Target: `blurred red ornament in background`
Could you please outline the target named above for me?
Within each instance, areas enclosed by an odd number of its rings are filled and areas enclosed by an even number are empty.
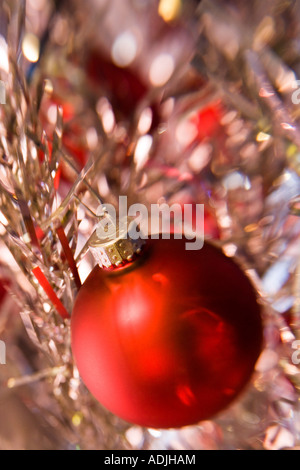
[[[224,111],[219,103],[217,103],[204,108],[192,117],[192,121],[196,126],[198,131],[197,140],[201,141],[207,137],[211,138],[216,136],[220,133],[221,127],[222,129],[221,121]]]
[[[190,227],[192,233],[197,234],[198,237],[204,236],[205,239],[220,239],[220,232],[216,218],[213,214],[213,212],[208,209],[206,204],[204,207],[204,226],[202,226],[202,221],[200,217],[197,217],[197,212],[196,208],[197,204],[190,199],[181,200],[178,202],[180,209],[180,220],[183,220],[187,227]],[[175,212],[173,220],[171,223],[171,233],[177,232],[182,232],[181,224],[177,227],[174,219],[177,217]],[[191,210],[187,213],[185,209],[185,205],[189,205]]]
[[[181,213],[184,214],[185,222],[186,226],[190,228],[192,233],[197,234],[198,237],[204,235],[205,239],[220,239],[220,233],[216,219],[210,211],[204,206],[204,227],[202,227],[202,221],[197,216],[196,208],[196,204],[188,203],[192,205],[191,209],[191,213],[187,216],[184,208],[184,203],[182,206]],[[171,221],[170,228],[171,233],[175,233],[182,232],[182,227],[177,227],[175,222]]]
[[[55,126],[55,122],[49,122],[49,114],[53,108],[54,112],[55,117],[59,106],[62,110],[64,126],[62,137],[63,150],[66,152],[67,156],[73,160],[73,163],[78,173],[83,168],[87,161],[89,149],[88,148],[85,137],[85,130],[77,123],[78,119],[76,121],[76,110],[74,106],[70,101],[72,97],[63,99],[59,96],[54,94],[52,96],[43,100],[41,116],[41,119],[47,135],[48,141],[49,160],[51,163],[52,153],[52,149],[53,131]],[[76,174],[62,158],[56,176],[55,186],[57,190],[61,181],[68,184],[75,182]],[[39,154],[39,158],[41,162],[45,160],[44,150],[40,150]]]
[[[185,250],[186,240],[171,240],[149,240],[143,256],[129,267],[110,271],[95,267],[79,292],[74,307],[71,324],[73,352],[81,377],[92,394],[108,409],[125,420],[143,426],[155,428],[168,428],[185,426],[210,418],[228,406],[244,388],[250,379],[262,346],[262,322],[255,292],[249,280],[236,263],[210,244],[205,243],[203,249],[196,251]]]
[[[105,90],[105,96],[110,102],[118,118],[123,115],[129,116],[134,111],[138,102],[145,97],[148,90],[148,88],[139,77],[137,73],[129,68],[121,68],[106,59],[97,51],[92,51],[89,55],[87,60],[86,67],[87,74],[93,84],[99,87],[99,94],[101,97],[101,90]]]
[[[0,279],[0,307],[5,298],[8,293],[7,288],[8,287],[10,286],[10,282],[9,281],[4,279]]]
[[[205,208],[204,211],[204,235],[206,238],[219,239],[220,237],[220,232],[216,219],[212,214],[212,213]]]

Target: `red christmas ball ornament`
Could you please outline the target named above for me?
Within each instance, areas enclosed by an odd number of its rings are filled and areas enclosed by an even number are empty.
[[[98,51],[93,50],[87,55],[86,68],[87,75],[95,86],[99,86],[105,93],[112,105],[118,118],[124,115],[131,114],[138,102],[143,99],[147,92],[147,87],[143,82],[135,71],[128,68],[121,68],[109,61]]]
[[[210,138],[215,137],[219,134],[222,127],[221,125],[221,121],[224,111],[220,103],[216,103],[212,105],[205,108],[195,115],[192,120],[195,124],[197,128],[198,132],[198,136],[197,137],[198,141],[202,141],[204,139],[208,137]]]
[[[262,346],[262,322],[255,292],[249,280],[236,263],[208,242],[198,251],[186,250],[186,239],[167,239],[149,240],[134,262],[116,269],[102,269],[96,266],[80,290],[75,303],[71,323],[73,352],[81,377],[92,394],[110,411],[129,422],[152,428],[170,428],[188,425],[210,418],[230,404],[244,388],[250,379]],[[111,262],[118,257],[124,243],[126,252],[129,241],[119,242],[102,254],[100,258]]]

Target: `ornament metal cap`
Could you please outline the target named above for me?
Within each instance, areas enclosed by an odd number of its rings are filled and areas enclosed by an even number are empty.
[[[138,234],[138,225],[132,218],[127,218],[116,225],[112,221],[109,217],[105,217],[100,222],[96,230],[91,237],[89,243],[90,250],[100,267],[109,268],[115,268],[129,264],[141,253],[142,248],[145,244],[145,240],[141,236],[133,238],[133,234]]]

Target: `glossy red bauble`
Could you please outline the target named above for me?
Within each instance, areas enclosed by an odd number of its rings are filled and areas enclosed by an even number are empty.
[[[185,246],[186,240],[149,240],[146,251],[132,266],[111,272],[96,267],[80,290],[74,307],[71,326],[73,351],[79,371],[85,384],[98,400],[113,413],[130,422],[153,428],[165,428],[186,426],[211,417],[228,405],[246,385],[251,376],[262,346],[262,325],[259,306],[252,286],[237,264],[211,245],[206,243],[200,251],[186,251]]]

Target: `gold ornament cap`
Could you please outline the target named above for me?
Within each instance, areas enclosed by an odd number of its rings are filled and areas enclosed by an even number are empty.
[[[132,238],[133,234],[138,234],[138,225],[135,221],[128,218],[117,226],[108,217],[104,217],[99,223],[96,230],[91,237],[89,243],[90,250],[100,267],[111,269],[123,266],[128,265],[141,253],[142,249],[146,242],[142,237],[142,233],[141,236]]]

